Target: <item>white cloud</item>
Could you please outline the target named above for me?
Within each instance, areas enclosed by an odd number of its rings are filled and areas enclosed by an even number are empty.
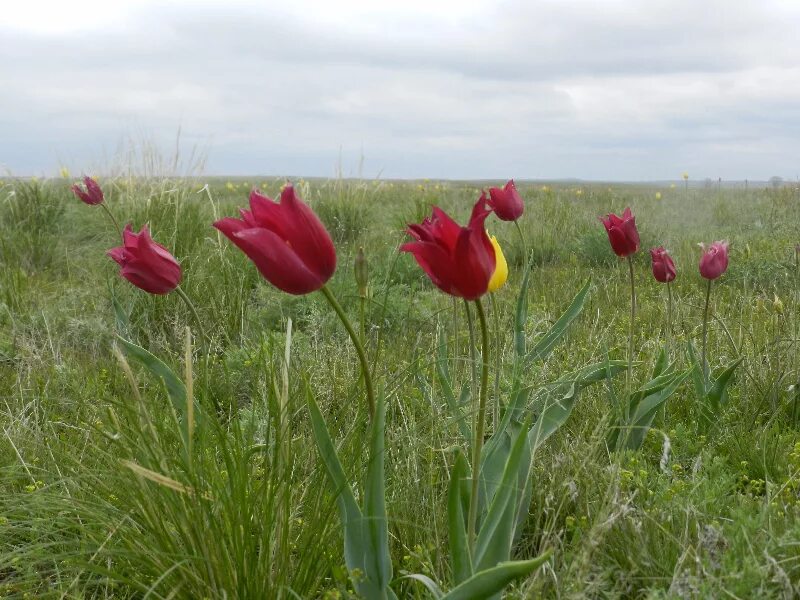
[[[363,150],[368,173],[394,177],[581,177],[607,179],[670,178],[684,170],[724,179],[796,175],[795,142],[800,132],[799,4],[790,1],[753,3],[614,0],[600,3],[588,1],[425,2],[421,0],[269,3],[257,2],[103,2],[76,0],[66,8],[54,2],[13,3],[0,24],[0,163],[18,173],[55,172],[59,156],[78,171],[132,130],[146,130],[170,147],[179,125],[189,141],[210,142],[209,172],[330,175],[342,149],[352,165]]]

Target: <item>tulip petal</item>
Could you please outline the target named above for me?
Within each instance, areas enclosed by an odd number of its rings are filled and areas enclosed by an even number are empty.
[[[296,195],[293,186],[289,185],[285,187],[281,193],[280,203],[279,207],[282,213],[282,219],[280,223],[284,235],[279,234],[303,262],[308,270],[316,274],[321,281],[327,281],[335,271],[336,265],[336,252],[331,238],[325,227],[314,212],[301,200]]]
[[[318,290],[328,280],[310,270],[294,249],[274,232],[264,228],[251,228],[235,231],[230,239],[252,260],[262,275],[274,286],[288,293],[299,295]]]
[[[126,259],[126,252],[124,247],[120,246],[111,249],[105,253],[121,266],[124,266]]]
[[[469,300],[476,299],[488,291],[488,285],[495,268],[495,257],[491,242],[483,229],[476,231],[470,228],[464,228],[461,233],[458,240],[454,257],[455,267],[454,279],[462,297]],[[484,235],[488,241],[489,249],[488,253],[483,241]]]

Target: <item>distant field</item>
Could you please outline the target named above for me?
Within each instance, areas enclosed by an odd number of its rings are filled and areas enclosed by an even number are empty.
[[[133,363],[139,399],[112,348],[116,333],[141,345],[185,376],[185,326],[198,333],[195,321],[176,295],[150,296],[117,277],[117,266],[104,254],[118,239],[99,208],[84,205],[69,193],[68,180],[2,180],[0,197],[0,598],[348,598],[352,592],[343,557],[338,514],[311,435],[303,387],[308,380],[354,480],[363,467],[363,410],[355,352],[320,294],[291,297],[268,285],[242,253],[210,225],[215,219],[237,215],[253,185],[274,196],[284,181],[260,178],[100,179],[110,207],[123,222],[149,223],[154,238],[173,252],[183,266],[183,287],[198,309],[209,345],[195,341],[192,373],[195,396],[213,425],[195,441],[192,472],[184,477],[176,465],[179,442],[172,405],[162,385]],[[800,595],[800,278],[795,247],[800,241],[800,192],[794,185],[694,185],[644,184],[519,183],[527,208],[520,222],[532,260],[526,337],[533,341],[557,319],[586,281],[592,282],[584,310],[549,357],[523,376],[528,382],[547,383],[590,363],[626,358],[629,310],[627,266],[612,253],[599,216],[631,206],[643,241],[635,260],[638,297],[634,384],[645,383],[665,342],[666,288],[652,279],[648,248],[664,244],[677,262],[671,356],[685,369],[689,339],[699,348],[705,287],[698,273],[699,242],[731,241],[730,268],[715,284],[708,337],[712,371],[743,355],[726,403],[710,424],[701,417],[694,388],[687,380],[658,413],[641,451],[611,452],[606,444],[614,395],[625,385],[622,379],[586,388],[565,425],[533,456],[533,495],[515,557],[533,557],[548,547],[554,551],[550,564],[508,588],[508,598],[791,598]],[[296,180],[295,185],[329,229],[338,250],[338,269],[330,284],[354,322],[360,320],[352,260],[362,246],[370,266],[370,297],[365,318],[365,346],[387,401],[387,506],[395,576],[419,572],[448,583],[446,493],[453,448],[460,443],[457,427],[447,416],[434,362],[441,338],[448,339],[450,373],[460,388],[471,380],[469,345],[462,306],[436,289],[409,255],[397,255],[406,223],[420,222],[436,203],[464,223],[485,182]],[[509,390],[514,308],[526,258],[513,225],[489,220],[511,268],[507,286],[495,294],[502,355],[499,398]],[[275,420],[288,316],[294,322],[289,377],[290,432],[283,436]],[[181,492],[136,474],[122,460],[154,465],[185,488]],[[406,579],[392,586],[401,598],[427,598],[424,588]],[[290,449],[292,466],[273,460],[281,447]]]

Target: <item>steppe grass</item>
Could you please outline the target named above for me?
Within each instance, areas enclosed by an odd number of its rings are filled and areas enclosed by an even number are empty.
[[[177,296],[151,297],[116,276],[116,265],[103,255],[117,240],[103,213],[72,198],[66,180],[4,180],[0,194],[0,598],[347,598],[352,593],[344,563],[335,505],[312,440],[304,393],[314,392],[351,474],[361,473],[365,424],[355,353],[321,297],[289,297],[266,285],[249,261],[209,224],[220,216],[235,215],[253,185],[275,196],[283,180],[128,177],[100,179],[114,213],[137,228],[148,221],[155,239],[172,250],[184,267],[184,288],[197,306],[206,338]],[[550,358],[527,379],[547,382],[589,363],[626,356],[628,308],[626,266],[612,254],[598,216],[632,206],[645,248],[664,243],[678,266],[672,354],[684,365],[686,341],[699,342],[704,287],[697,272],[698,242],[729,239],[732,264],[715,289],[709,345],[714,368],[745,356],[724,410],[712,424],[703,419],[692,386],[686,383],[668,402],[639,452],[611,453],[606,445],[613,391],[603,384],[587,389],[566,424],[535,455],[533,496],[518,553],[521,559],[554,548],[552,562],[509,590],[509,598],[791,598],[800,593],[800,346],[800,279],[794,247],[800,240],[800,192],[796,189],[705,190],[633,185],[518,184],[527,204],[521,225],[533,256],[527,334],[532,339],[546,331],[587,279],[593,282],[585,310]],[[328,226],[337,244],[339,267],[330,285],[356,321],[359,302],[351,265],[359,247],[364,247],[371,273],[365,344],[387,399],[387,498],[395,573],[425,573],[448,581],[446,506],[447,476],[459,439],[434,376],[438,331],[459,354],[450,369],[461,384],[471,377],[463,313],[453,334],[453,302],[435,289],[409,256],[397,254],[404,223],[421,220],[435,203],[464,220],[485,182],[336,180],[299,181],[298,189]],[[639,304],[635,378],[643,382],[665,341],[666,290],[651,278],[646,251],[635,257]],[[118,349],[117,334],[145,348],[192,384],[189,400],[206,426],[188,449],[164,386]],[[510,261],[509,285],[497,295],[503,354],[511,354],[511,322],[525,256],[513,226],[494,220],[489,223]],[[394,587],[400,597],[425,597],[422,588],[401,580]],[[510,373],[502,372],[499,391],[508,391]]]

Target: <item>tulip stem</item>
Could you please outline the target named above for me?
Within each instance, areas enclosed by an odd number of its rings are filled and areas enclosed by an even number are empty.
[[[671,283],[667,280],[667,293],[668,297],[667,306],[667,322],[666,341],[667,353],[669,354],[671,348],[672,334],[672,322],[673,318],[672,314],[673,308],[673,300],[671,288]]]
[[[708,388],[708,376],[707,353],[707,332],[710,298],[712,284],[712,280],[710,278],[707,284],[702,333],[702,343],[701,364],[703,372],[703,377],[704,385]]]
[[[464,307],[467,318],[470,346],[470,361],[471,383],[471,395],[473,402],[473,407],[477,395],[478,385],[476,340],[474,326],[474,321],[469,304],[465,299],[464,302]]]
[[[468,516],[468,539],[471,555],[473,554],[476,538],[477,511],[479,499],[480,463],[483,444],[489,369],[489,333],[485,313],[479,297],[475,302],[481,330],[482,346],[482,363],[479,405],[474,431],[472,466],[472,485]]]
[[[632,255],[627,257],[629,267],[630,281],[631,305],[628,344],[628,361],[626,379],[627,394],[630,395],[631,391],[631,377],[634,348],[634,333],[635,323],[636,305],[634,269]]]
[[[499,307],[496,301],[494,293],[490,293],[489,296],[491,307],[495,337],[494,384],[493,393],[492,416],[493,430],[497,430],[499,423],[500,387],[501,358],[502,353],[501,349],[502,339],[501,333]]]
[[[104,210],[106,215],[110,218],[117,232],[122,236],[122,229],[110,209],[106,206],[105,201],[99,204]]]
[[[527,264],[528,260],[527,250],[525,237],[521,228],[519,224],[519,219],[513,221],[517,231],[520,238],[523,252],[523,264]]]
[[[367,399],[370,421],[374,419],[376,405],[374,389],[370,369],[362,343],[340,304],[327,286],[323,285],[320,290],[336,313],[348,333],[355,348],[359,359],[366,390]]]
[[[201,335],[206,342],[208,341],[203,325],[203,323],[193,303],[179,284],[175,289],[176,292],[189,309],[196,323]]]

